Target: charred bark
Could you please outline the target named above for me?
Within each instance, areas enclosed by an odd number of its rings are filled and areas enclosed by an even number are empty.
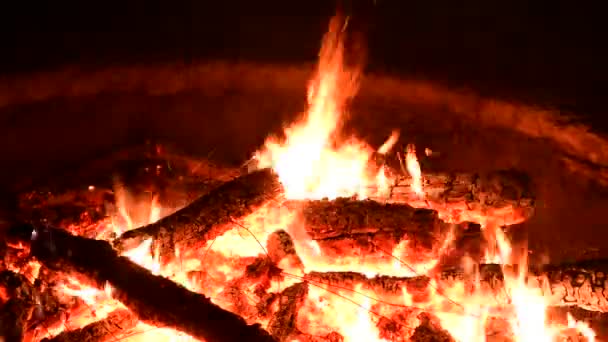
[[[305,201],[303,209],[301,223],[309,238],[316,240],[323,254],[329,258],[356,254],[369,258],[387,259],[395,247],[404,240],[408,240],[408,250],[412,251],[411,255],[426,256],[441,244],[441,239],[451,229],[452,225],[442,221],[436,211],[428,209],[417,209],[405,204],[385,204],[370,200],[360,201],[343,198],[333,200]]]
[[[224,233],[233,226],[232,222],[249,214],[269,201],[276,198],[281,192],[281,186],[276,175],[268,168],[239,177],[222,185],[198,199],[188,206],[171,215],[164,218],[153,224],[127,232],[114,241],[114,246],[119,250],[126,250],[137,246],[146,239],[152,238],[159,249],[161,259],[166,260],[171,259],[175,254],[175,248],[191,249],[197,246],[203,245],[208,241]]]
[[[430,237],[435,233],[445,230],[448,224],[440,220],[436,211],[427,209],[417,209],[408,205],[398,204],[383,204],[372,200],[360,201],[342,198],[331,201],[307,201],[303,210],[304,225],[310,237],[315,240],[320,240],[358,235],[365,235],[381,233],[388,233],[399,238],[408,233],[416,233],[422,236],[426,235]]]
[[[510,305],[510,299],[505,287],[505,274],[516,275],[517,267],[491,264],[481,264],[476,271],[451,268],[437,271],[434,275],[403,278],[384,276],[378,276],[371,279],[360,273],[348,272],[329,272],[325,273],[313,272],[306,275],[306,279],[315,285],[339,287],[352,290],[358,284],[380,296],[402,296],[404,289],[410,294],[414,305],[424,306],[434,291],[439,291],[439,295],[443,297],[442,291],[450,288],[457,283],[463,283],[468,294],[479,293],[493,297],[497,306],[506,306]],[[530,268],[527,280],[528,284],[533,285],[541,290],[551,306],[575,306],[590,311],[606,313],[608,309],[608,259],[574,264],[552,265],[536,268]],[[445,296],[446,300],[458,306],[456,302]],[[435,280],[435,286],[431,281]]]
[[[205,296],[190,291],[166,278],[154,275],[125,257],[120,257],[107,242],[74,236],[62,230],[48,227],[42,228],[29,225],[20,225],[12,228],[9,236],[25,244],[29,243],[32,255],[49,268],[66,272],[74,276],[80,276],[81,280],[102,290],[107,282],[113,287],[113,296],[120,301],[143,321],[153,325],[168,327],[184,332],[194,337],[208,341],[240,341],[244,339],[252,341],[273,341],[269,334],[258,325],[248,325],[242,318],[215,305]]]
[[[393,203],[405,203],[417,208],[427,208],[437,210],[442,218],[455,223],[467,221],[483,224],[489,221],[502,225],[509,225],[523,222],[533,215],[535,202],[531,181],[528,176],[517,171],[511,170],[503,170],[485,174],[457,173],[423,173],[423,184],[424,198],[415,193],[411,186],[412,178],[400,177],[392,188],[388,198],[372,198],[376,200]]]
[[[304,282],[302,283],[295,284],[283,290],[279,297],[279,308],[270,321],[269,326],[269,331],[276,340],[281,342],[288,341],[298,332],[296,327],[298,311],[305,299],[308,292],[308,285]]]
[[[78,329],[64,332],[54,337],[43,339],[42,342],[79,342],[83,341],[92,342],[104,342],[116,340],[119,336],[123,336],[131,331],[137,324],[138,320],[136,316],[132,314],[129,310],[120,309],[111,313],[104,319],[90,324]]]
[[[5,270],[0,273],[0,300],[2,304],[0,306],[0,339],[6,342],[19,342],[23,340],[26,324],[30,317],[35,305],[35,291],[33,287],[25,277],[19,274]]]

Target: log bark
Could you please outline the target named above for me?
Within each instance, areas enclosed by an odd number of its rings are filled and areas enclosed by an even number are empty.
[[[117,254],[110,244],[104,241],[88,239],[72,235],[62,230],[49,227],[36,227],[26,224],[14,226],[9,233],[11,238],[25,244],[29,244],[31,254],[47,267],[69,273],[73,276],[78,276],[92,286],[103,289],[106,283],[113,287],[113,296],[120,301],[143,321],[153,325],[172,328],[186,333],[194,337],[208,341],[240,341],[244,340],[269,342],[274,341],[271,336],[258,325],[248,325],[242,318],[215,305],[204,295],[192,292],[168,279],[151,274],[148,270]]]
[[[343,198],[330,201],[323,200],[315,201],[307,201],[303,210],[304,225],[310,237],[315,240],[320,240],[345,237],[361,234],[375,234],[384,232],[399,238],[408,232],[423,235],[431,235],[446,229],[448,224],[440,220],[436,211],[427,209],[417,209],[408,205],[398,204],[385,204],[370,200],[359,201]]]
[[[532,182],[526,174],[513,170],[501,170],[485,174],[463,173],[423,173],[423,197],[415,193],[411,187],[412,179],[408,177],[399,176],[392,188],[388,197],[373,197],[374,200],[392,203],[405,203],[417,208],[426,208],[438,211],[441,218],[447,221],[457,223],[468,221],[483,224],[489,222],[500,225],[510,225],[520,223],[531,217],[534,213],[535,199]]]
[[[167,217],[147,226],[126,232],[114,241],[114,245],[120,252],[138,246],[146,239],[152,238],[158,249],[162,261],[166,262],[174,257],[176,248],[191,249],[202,245],[232,228],[232,222],[249,214],[269,201],[277,198],[283,190],[276,175],[268,168],[239,177],[220,186],[214,190],[198,199],[188,206]]]
[[[26,325],[30,317],[35,305],[35,290],[32,285],[23,275],[6,270],[0,273],[0,340],[7,342],[19,342],[23,340]]]
[[[133,330],[137,324],[138,320],[136,316],[132,314],[129,310],[119,309],[109,314],[105,319],[90,324],[78,329],[63,332],[60,334],[51,338],[45,338],[41,342],[79,342],[83,341],[92,342],[106,342],[116,340]]]
[[[385,259],[392,259],[390,254],[399,243],[407,240],[409,254],[413,257],[409,260],[414,262],[414,256],[425,258],[442,244],[442,240],[454,225],[442,221],[436,211],[428,209],[418,209],[405,204],[395,204],[381,203],[371,200],[360,201],[343,198],[330,201],[322,200],[303,202],[302,219],[295,224],[304,227],[307,236],[316,241],[323,255],[330,258],[337,258],[347,256],[360,256],[368,259],[373,258],[380,260]],[[464,230],[468,223],[462,223],[459,230]]]
[[[306,275],[306,280],[316,285],[334,286],[352,290],[358,284],[380,296],[391,297],[389,296],[401,297],[405,289],[411,296],[413,305],[423,305],[428,302],[433,291],[440,291],[451,288],[456,283],[464,283],[468,293],[478,292],[492,297],[497,306],[509,307],[510,300],[505,290],[504,273],[517,274],[517,266],[504,266],[493,264],[481,264],[476,272],[466,271],[462,269],[451,268],[436,271],[433,275],[408,278],[403,278],[384,276],[369,278],[362,274],[351,272],[329,272],[325,273],[313,272]],[[539,288],[547,299],[550,306],[575,306],[590,311],[601,313],[608,313],[608,260],[596,260],[571,264],[551,265],[540,267],[530,267],[527,279],[528,283]],[[450,303],[450,297],[444,297]],[[432,285],[431,280],[434,280],[436,285]]]

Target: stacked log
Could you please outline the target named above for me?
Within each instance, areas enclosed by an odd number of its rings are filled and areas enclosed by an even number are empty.
[[[35,227],[27,224],[13,227],[9,235],[13,240],[29,245],[32,255],[47,267],[59,271],[66,272],[75,277],[79,277],[83,283],[102,289],[109,283],[113,289],[113,296],[120,301],[143,321],[152,325],[173,328],[186,333],[194,337],[208,341],[240,341],[244,338],[251,341],[274,341],[259,325],[248,325],[240,316],[221,309],[204,296],[190,291],[166,278],[154,275],[148,270],[134,263],[125,257],[118,256],[110,244],[104,241],[88,239],[72,235],[60,229],[48,227]]]

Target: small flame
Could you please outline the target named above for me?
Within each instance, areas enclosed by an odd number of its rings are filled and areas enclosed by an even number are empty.
[[[391,134],[387,141],[383,143],[377,152],[380,154],[386,154],[391,150],[398,140],[399,136],[400,135],[398,130],[394,130]]]
[[[586,338],[587,342],[595,342],[596,336],[595,332],[591,328],[587,323],[575,320],[569,312],[567,315],[568,327],[572,329],[574,329]]]
[[[411,144],[407,146],[406,153],[406,165],[408,172],[412,178],[411,186],[413,191],[420,196],[424,196],[423,188],[422,183],[422,174],[420,166],[416,154],[415,145]]]

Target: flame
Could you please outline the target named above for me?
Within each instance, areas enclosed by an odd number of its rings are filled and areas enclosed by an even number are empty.
[[[415,146],[411,144],[407,146],[406,155],[406,167],[409,173],[412,178],[412,182],[411,186],[413,191],[418,195],[422,197],[424,194],[422,184],[422,174],[420,166],[416,154]]]
[[[276,171],[285,189],[286,199],[314,199],[356,196],[360,198],[368,197],[367,188],[377,183],[376,175],[368,176],[368,165],[373,149],[365,143],[353,138],[343,140],[339,139],[339,130],[347,100],[356,94],[361,68],[360,64],[352,67],[344,65],[344,54],[343,37],[348,21],[335,16],[331,21],[329,31],[324,37],[317,72],[308,89],[308,110],[303,118],[285,129],[286,140],[282,141],[274,137],[269,138],[261,151],[256,152],[255,157],[258,161],[258,166],[262,168],[271,167]],[[382,153],[388,152],[397,139],[397,135],[394,131],[390,138],[381,148]],[[380,182],[387,183],[381,177]]]

